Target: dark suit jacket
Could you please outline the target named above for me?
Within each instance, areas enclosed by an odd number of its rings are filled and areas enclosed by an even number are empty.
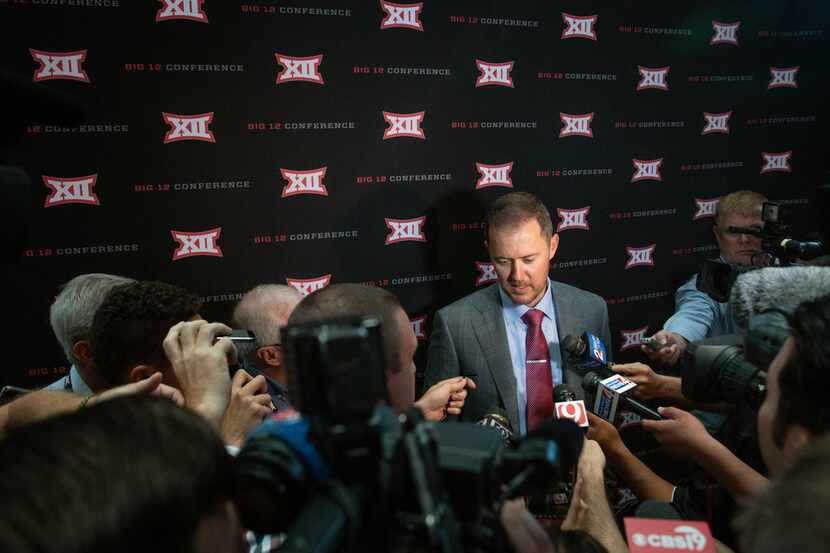
[[[478,387],[468,395],[459,420],[473,422],[479,420],[498,406],[506,411],[515,432],[520,428],[515,379],[509,349],[498,288],[500,284],[496,283],[471,294],[439,310],[434,318],[424,382],[424,389],[444,379],[461,375],[472,377]],[[605,301],[599,296],[566,284],[552,281],[552,291],[556,314],[556,322],[560,343],[568,334],[576,336],[590,330],[601,338],[610,352],[611,340],[607,307]],[[566,363],[567,354],[563,352],[564,378],[580,399],[584,397],[581,386],[582,374]]]

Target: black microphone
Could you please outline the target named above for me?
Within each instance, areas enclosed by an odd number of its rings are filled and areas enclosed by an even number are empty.
[[[583,370],[595,370],[607,376],[614,374],[610,367],[614,364],[607,362],[607,349],[601,339],[597,336],[589,332],[585,332],[578,337],[571,335],[566,335],[560,344],[561,349],[568,353],[571,358],[577,362],[579,367]]]
[[[563,383],[556,386],[553,393],[554,405],[554,414],[557,419],[569,419],[586,430],[589,426],[589,422],[587,416],[587,409],[584,401],[578,397],[574,389],[567,384]]]
[[[664,420],[658,411],[625,395],[619,394],[619,401],[628,409],[646,419],[655,420]],[[583,389],[591,393],[596,394],[601,379],[595,372],[589,372],[584,377],[582,383]]]
[[[567,384],[563,383],[558,385],[554,387],[553,395],[554,403],[566,402],[571,401],[575,401],[579,400],[579,399],[573,389]]]
[[[563,349],[570,354],[576,357],[582,356],[586,350],[585,341],[571,335],[566,335],[561,344],[562,349]]]
[[[494,407],[487,410],[487,414],[475,423],[478,425],[495,428],[499,432],[505,445],[510,446],[514,440],[514,435],[508,415],[505,410],[498,407]]]

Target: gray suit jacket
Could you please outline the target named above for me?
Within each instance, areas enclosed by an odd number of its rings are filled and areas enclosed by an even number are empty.
[[[424,382],[424,389],[444,379],[460,375],[469,376],[476,382],[477,388],[469,393],[460,417],[462,421],[475,422],[491,412],[494,407],[500,407],[507,412],[514,431],[518,433],[519,421],[516,387],[498,288],[499,284],[495,283],[463,298],[439,310],[434,318]],[[576,336],[590,330],[601,338],[610,352],[611,340],[607,307],[605,301],[599,296],[566,284],[552,281],[552,291],[556,314],[556,323],[560,341],[569,334]],[[582,374],[567,364],[566,355],[563,351],[564,377],[580,398],[584,397],[581,386]]]

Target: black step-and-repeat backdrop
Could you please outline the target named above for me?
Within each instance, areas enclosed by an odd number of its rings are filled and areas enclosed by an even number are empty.
[[[288,283],[306,293],[331,283],[358,281],[386,287],[400,297],[422,342],[418,357],[422,367],[434,310],[495,279],[481,238],[486,206],[508,190],[526,190],[542,196],[551,211],[562,241],[551,275],[607,298],[617,358],[636,359],[638,338],[658,330],[673,308],[673,290],[716,250],[710,228],[717,198],[735,189],[752,188],[790,206],[796,234],[811,230],[813,189],[826,175],[827,7],[775,2],[466,2],[151,0],[0,0],[4,66],[40,87],[72,96],[88,109],[85,123],[73,126],[31,124],[6,161],[24,167],[34,184],[37,204],[24,257],[11,269],[7,341],[23,358],[4,367],[2,382],[34,386],[58,377],[67,364],[48,326],[48,308],[61,283],[82,272],[105,272],[177,283],[203,295],[205,318],[227,320],[241,293],[262,282]]]

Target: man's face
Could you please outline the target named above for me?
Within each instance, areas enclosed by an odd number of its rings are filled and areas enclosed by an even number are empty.
[[[780,391],[779,380],[781,371],[795,351],[795,346],[792,338],[788,338],[784,343],[781,349],[769,366],[766,395],[763,403],[758,412],[758,431],[759,443],[763,459],[772,474],[779,473],[796,451],[805,445],[804,440],[806,431],[799,425],[791,425],[785,429],[781,443],[776,443],[774,436],[775,421],[778,414],[778,407],[780,399]]]
[[[385,326],[384,331],[390,331],[395,333],[396,355],[396,367],[387,367],[387,386],[390,405],[396,413],[401,413],[413,405],[415,398],[415,367],[413,359],[417,348],[417,339],[413,331],[408,317],[402,308],[397,308],[395,319]]]
[[[729,233],[727,229],[731,227],[751,228],[759,231],[763,226],[760,215],[750,217],[743,215],[732,213],[724,215],[720,224],[715,226],[713,230],[722,255],[726,262],[735,265],[753,265],[753,256],[755,256],[755,265],[760,262],[761,244],[761,239],[745,234],[737,234]]]
[[[535,218],[529,218],[517,226],[504,228],[494,228],[489,230],[487,247],[501,286],[514,303],[533,307],[540,301],[546,290],[550,262],[557,250],[559,238],[556,233],[548,240],[543,234],[540,226]]]

